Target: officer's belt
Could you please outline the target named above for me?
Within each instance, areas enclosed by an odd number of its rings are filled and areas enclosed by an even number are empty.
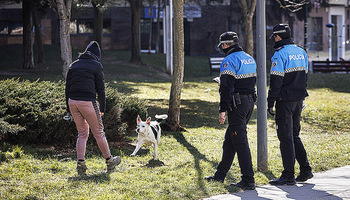
[[[240,94],[240,98],[246,98],[253,97],[253,94]]]

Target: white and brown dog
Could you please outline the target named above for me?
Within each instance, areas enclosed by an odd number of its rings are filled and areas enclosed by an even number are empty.
[[[136,122],[137,120],[137,126],[136,131],[138,134],[137,144],[135,149],[131,156],[135,156],[143,144],[150,145],[152,145],[154,149],[154,153],[153,154],[154,160],[158,160],[157,155],[157,147],[160,141],[161,131],[160,122],[168,117],[165,113],[164,115],[157,115],[155,116],[156,120],[155,121],[151,121],[151,117],[148,117],[146,121],[142,121],[140,117],[138,116]]]

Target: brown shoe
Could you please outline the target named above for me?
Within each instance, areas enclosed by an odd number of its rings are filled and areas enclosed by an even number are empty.
[[[87,169],[88,169],[86,165],[86,161],[77,161],[77,168],[76,168],[79,174],[80,173],[85,173]]]
[[[116,157],[112,157],[108,160],[106,160],[107,170],[109,172],[114,170],[116,166],[120,164],[121,163],[121,159],[120,156],[114,156]]]

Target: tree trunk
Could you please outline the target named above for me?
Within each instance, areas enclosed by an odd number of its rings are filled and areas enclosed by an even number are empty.
[[[132,47],[131,58],[129,62],[135,64],[142,64],[141,56],[140,37],[140,9],[142,2],[142,0],[129,0],[130,5],[131,9],[132,17]]]
[[[184,70],[184,40],[183,17],[183,8],[184,0],[173,0],[174,12],[174,66],[172,78],[172,83],[170,95],[168,116],[167,125],[170,131],[177,131],[182,130],[180,123],[180,115],[181,97],[181,93],[183,84]]]
[[[156,28],[156,32],[155,49],[156,53],[159,53],[160,49],[159,47],[160,33],[160,0],[158,0],[157,3],[158,7],[157,8],[157,19]]]
[[[35,43],[37,47],[38,55],[38,60],[37,62],[41,64],[45,64],[46,63],[44,57],[43,44],[42,40],[41,27],[40,19],[39,17],[36,9],[33,10],[33,15],[35,30]]]
[[[94,10],[94,22],[93,26],[94,30],[93,35],[94,40],[98,42],[102,50],[102,43],[103,19],[103,10],[101,5],[99,5],[97,6],[94,2],[92,3]]]
[[[70,38],[70,34],[69,30],[70,22],[71,10],[72,0],[56,0],[57,8],[60,24],[60,44],[61,54],[62,72],[62,76],[63,80],[66,80],[67,73],[70,65],[72,61],[72,55]]]
[[[234,17],[233,15],[234,13],[234,8],[236,8],[236,0],[230,0],[230,13],[228,23],[229,23],[228,27],[228,31],[229,30],[236,32],[239,36],[239,32],[238,31],[233,28],[235,28],[234,25],[235,25],[234,23],[234,19],[233,21]]]
[[[23,68],[26,69],[34,69],[35,67],[34,62],[33,43],[33,6],[31,2],[29,1],[23,1],[22,3],[23,9],[22,7],[23,27]]]
[[[254,50],[253,31],[253,17],[255,10],[256,4],[256,0],[239,0],[240,2],[240,6],[241,6],[244,17],[244,28],[246,37],[245,40],[246,51],[249,55],[254,56]]]
[[[254,56],[254,47],[253,34],[252,19],[253,19],[252,15],[250,16],[245,16],[244,19],[245,26],[244,26],[246,38],[245,38],[246,40],[245,41],[246,51],[249,55]]]

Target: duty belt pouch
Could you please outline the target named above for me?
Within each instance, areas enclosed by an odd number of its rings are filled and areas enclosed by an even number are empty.
[[[235,109],[236,109],[237,106],[234,98],[233,99],[229,108],[231,112],[232,111]]]
[[[236,106],[240,105],[241,104],[241,100],[240,95],[239,93],[234,93],[234,99]]]
[[[233,93],[231,104],[229,107],[230,111],[232,111],[237,108],[236,102],[234,94]]]

